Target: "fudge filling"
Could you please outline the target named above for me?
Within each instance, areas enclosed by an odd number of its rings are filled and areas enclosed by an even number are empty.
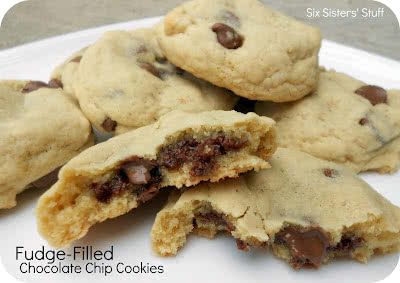
[[[190,175],[194,177],[210,175],[216,167],[216,163],[215,156],[224,155],[231,151],[237,151],[244,147],[248,144],[247,140],[237,138],[232,136],[219,135],[213,138],[209,138],[200,142],[193,139],[187,139],[165,148],[158,154],[158,161],[160,165],[170,170],[178,170],[184,163],[190,163]]]
[[[134,156],[121,162],[119,167],[109,180],[103,183],[95,183],[91,185],[92,188],[98,201],[106,203],[115,195],[118,195],[127,190],[137,194],[138,202],[143,203],[154,197],[159,191],[162,178],[160,168],[166,168],[169,170],[177,170],[185,163],[190,163],[190,176],[206,176],[211,174],[216,168],[216,156],[223,155],[230,151],[237,151],[247,145],[247,140],[235,138],[231,136],[219,135],[213,138],[209,138],[199,142],[193,139],[186,139],[165,148],[160,151],[156,160],[149,160]]]
[[[236,229],[231,225],[229,225],[222,215],[214,211],[211,211],[207,213],[199,213],[195,215],[195,219],[193,220],[194,224],[194,226],[197,226],[197,222],[204,223],[212,223],[217,227],[222,229],[220,230],[224,230],[230,232]]]
[[[361,245],[363,241],[361,238],[357,238],[353,236],[343,236],[340,242],[336,246],[331,245],[331,240],[329,234],[325,232],[319,227],[310,227],[304,228],[293,226],[288,226],[275,235],[275,244],[286,246],[289,250],[290,254],[292,258],[290,262],[293,268],[298,269],[302,267],[319,268],[320,265],[330,252],[336,255],[348,255],[357,247]]]
[[[123,161],[119,169],[111,178],[109,181],[99,184],[96,183],[92,184],[92,188],[98,201],[105,203],[109,201],[112,196],[118,195],[125,191],[129,190],[136,194],[138,203],[143,203],[154,197],[159,191],[161,180],[161,175],[156,162],[137,157],[133,157],[124,161]]]
[[[197,228],[199,223],[204,225],[210,224],[214,225],[217,230],[219,231],[223,231],[230,232],[235,230],[235,227],[227,222],[222,214],[220,214],[213,210],[210,211],[206,213],[199,213],[195,214],[195,218],[193,220],[193,226]],[[236,239],[237,248],[240,250],[247,252],[250,250],[249,246],[250,245],[245,242],[239,239]]]

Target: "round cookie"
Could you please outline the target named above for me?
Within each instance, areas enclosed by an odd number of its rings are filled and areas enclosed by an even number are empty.
[[[164,19],[163,26],[159,26],[159,43],[165,55],[172,63],[189,72],[216,85],[227,88],[239,95],[254,100],[265,100],[278,102],[291,101],[299,99],[316,89],[318,78],[318,55],[321,39],[319,30],[274,11],[266,7],[257,0],[197,0],[186,2],[173,10]]]
[[[155,122],[164,114],[176,109],[191,112],[201,112],[209,110],[231,110],[239,98],[231,94],[228,90],[216,87],[187,73],[171,64],[166,60],[158,46],[154,29],[140,29],[132,31],[116,31],[106,32],[103,37],[87,49],[80,62],[77,79],[75,86],[77,97],[82,110],[96,128],[103,132],[119,134]]]
[[[16,206],[16,195],[30,187],[48,187],[49,183],[43,177],[64,164],[83,150],[92,145],[94,141],[90,124],[83,114],[71,100],[67,98],[61,89],[56,89],[42,82],[14,81],[0,81],[0,154],[1,158],[0,169],[0,209]]]
[[[344,74],[333,71],[326,71],[322,70],[320,74],[319,87],[315,93],[299,101],[288,103],[279,104],[268,102],[260,102],[256,104],[256,113],[273,118],[277,123],[277,143],[281,147],[298,149],[320,158],[345,164],[357,171],[375,170],[381,173],[390,173],[396,170],[400,164],[400,90],[385,90],[376,86],[367,86],[362,82]]]
[[[77,100],[75,94],[74,84],[75,80],[75,76],[77,75],[78,67],[83,55],[87,48],[86,47],[72,54],[65,62],[60,65],[56,67],[51,75],[51,80],[58,80],[62,85],[63,89],[73,100]]]
[[[87,150],[69,162],[61,169],[59,181],[40,198],[37,208],[38,230],[54,247],[65,247],[75,240],[84,236],[92,225],[122,215],[155,197],[160,189],[173,186],[185,190],[201,182],[215,182],[227,178],[234,178],[247,171],[269,168],[268,160],[276,150],[275,141],[274,120],[251,113],[245,115],[234,111],[211,111],[199,113],[189,113],[181,111],[172,111],[162,117],[155,123],[112,138]]]

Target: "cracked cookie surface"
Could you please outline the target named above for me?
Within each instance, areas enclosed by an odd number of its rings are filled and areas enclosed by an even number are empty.
[[[238,98],[226,89],[216,87],[205,81],[199,79],[168,62],[160,50],[156,38],[155,30],[150,28],[130,31],[113,31],[107,32],[96,42],[86,50],[79,64],[75,87],[75,92],[82,110],[96,128],[102,132],[120,134],[136,128],[154,123],[163,115],[173,110],[181,110],[191,112],[199,112],[213,110],[232,110]]]
[[[65,93],[59,88],[53,88],[51,84],[35,81],[0,81],[0,154],[1,158],[0,171],[0,208],[10,208],[16,206],[16,195],[30,187],[47,187],[46,179],[41,178],[64,164],[83,150],[92,145],[94,141],[90,124],[83,114],[69,98],[65,97]]]
[[[69,162],[61,169],[59,181],[40,198],[37,210],[39,232],[53,247],[65,247],[72,241],[83,237],[94,224],[126,213],[140,204],[150,200],[164,187],[174,186],[179,189],[195,185],[202,181],[216,182],[225,178],[234,178],[247,171],[264,169],[269,167],[268,161],[275,150],[274,120],[251,113],[246,115],[233,111],[213,111],[198,113],[188,113],[180,111],[171,111],[155,123],[112,138],[87,150]]]
[[[277,122],[277,142],[280,147],[291,148],[306,152],[320,158],[344,164],[358,171],[374,170],[380,173],[392,173],[400,166],[400,90],[386,90],[380,87],[368,85],[347,75],[333,71],[327,71],[321,70],[319,86],[316,92],[300,101],[280,104],[265,102],[256,103],[256,113],[270,117]]]
[[[227,88],[239,95],[254,100],[266,100],[280,102],[297,100],[312,92],[316,88],[318,79],[318,55],[321,39],[319,30],[274,11],[266,7],[260,2],[256,0],[199,0],[185,2],[167,14],[158,31],[160,45],[165,55],[172,63],[189,72],[216,85]]]
[[[396,251],[400,248],[400,208],[393,205],[374,190],[347,167],[331,162],[319,159],[305,153],[288,149],[279,148],[270,160],[272,168],[246,174],[239,179],[227,180],[216,184],[202,183],[189,191],[172,193],[164,209],[158,213],[151,234],[154,253],[161,255],[173,255],[183,246],[189,233],[194,231],[203,236],[212,237],[219,231],[226,231],[236,238],[239,249],[247,250],[250,246],[259,247],[271,246],[276,255],[286,260],[295,268],[308,267],[317,268],[322,264],[337,256],[347,256],[366,263],[373,254],[381,254]]]

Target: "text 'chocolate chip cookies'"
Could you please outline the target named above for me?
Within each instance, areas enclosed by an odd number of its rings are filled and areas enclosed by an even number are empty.
[[[257,172],[252,172],[238,179],[228,180],[215,184],[207,183],[199,185],[183,193],[173,192],[165,208],[158,213],[152,229],[152,238],[153,250],[160,255],[174,255],[185,242],[187,235],[193,231],[203,236],[214,237],[217,232],[226,231],[235,238],[238,248],[246,251],[251,247],[262,248],[271,247],[276,255],[286,260],[296,269],[304,267],[318,268],[322,264],[337,256],[347,256],[365,263],[375,253],[381,254],[400,250],[400,208],[393,205],[376,192],[363,181],[349,168],[319,159],[307,154],[292,150],[280,148],[271,159],[271,168]]]
[[[347,75],[317,67],[321,39],[319,30],[267,8],[258,0],[189,0],[174,9],[153,27],[128,31],[111,30],[98,37],[96,32],[87,34],[96,41],[79,40],[76,51],[53,71],[48,82],[34,81],[0,81],[0,208],[15,207],[17,194],[30,187],[49,188],[40,198],[36,207],[37,232],[54,248],[65,248],[86,235],[93,225],[124,214],[146,203],[156,205],[164,193],[171,192],[165,206],[157,215],[151,231],[151,243],[155,255],[168,256],[177,254],[191,232],[210,238],[222,232],[232,236],[239,250],[264,249],[247,255],[239,254],[241,273],[268,249],[295,268],[317,268],[340,255],[366,263],[372,255],[394,252],[400,250],[400,209],[376,192],[356,174],[362,171],[375,170],[381,173],[392,173],[400,166],[400,92],[370,83],[365,84]],[[135,245],[150,247],[135,234],[142,227],[134,226],[134,234],[121,235],[113,226],[112,242],[97,234],[85,240],[101,249],[113,242],[116,248],[129,250],[129,260],[143,260]],[[21,205],[22,215],[34,216],[32,212]],[[131,25],[143,27],[155,18]],[[200,253],[196,252],[189,255],[189,265]],[[95,146],[91,127],[97,128]],[[136,225],[130,220],[119,225]],[[227,255],[228,263],[238,264]],[[389,178],[390,186],[399,180]],[[267,273],[276,266],[265,266]]]
[[[255,100],[268,100],[278,102],[298,100],[316,89],[318,78],[318,54],[320,46],[321,37],[318,29],[306,25],[291,18],[271,10],[256,0],[197,0],[186,2],[167,14],[159,30],[159,43],[168,60],[185,70],[216,85],[230,89],[238,95]]]
[[[16,205],[16,195],[30,187],[50,187],[51,179],[56,181],[56,172],[46,179],[46,175],[64,164],[89,146],[93,145],[94,141],[91,130],[90,124],[76,106],[65,95],[63,91],[55,86],[54,82],[46,83],[35,81],[0,81],[0,154],[1,158],[0,171],[0,208],[10,208]]]
[[[156,123],[113,138],[106,142],[94,146],[72,160],[62,168],[58,182],[41,197],[37,209],[37,215],[40,233],[53,247],[65,247],[72,241],[84,236],[93,224],[124,214],[155,196],[160,188],[174,186],[178,188],[195,185],[202,181],[216,182],[227,177],[235,178],[241,173],[251,170],[258,170],[270,167],[268,161],[275,151],[275,140],[274,123],[270,118],[256,116],[253,112],[246,115],[231,111],[215,111],[192,114],[179,111],[174,111],[165,115]]]
[[[232,110],[238,99],[227,90],[214,86],[207,82],[201,80],[169,63],[162,53],[157,43],[155,31],[151,29],[140,29],[129,32],[125,31],[115,31],[107,32],[96,42],[85,51],[79,64],[78,72],[75,77],[77,81],[73,84],[76,96],[83,111],[95,127],[103,132],[119,134],[136,128],[154,123],[163,115],[173,110],[181,110],[191,112],[199,112],[211,110]]]
[[[375,170],[381,173],[392,173],[400,166],[400,90],[385,90],[379,87],[367,85],[347,75],[333,71],[321,71],[319,85],[315,93],[299,101],[279,104],[267,102],[259,102],[256,106],[256,112],[261,115],[265,115],[277,121],[277,142],[280,147],[297,149],[311,154],[317,157],[347,165],[357,171]]]

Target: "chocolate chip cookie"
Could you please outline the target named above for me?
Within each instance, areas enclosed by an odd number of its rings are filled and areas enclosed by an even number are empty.
[[[198,113],[188,113],[180,111],[171,111],[155,123],[118,136],[87,150],[66,164],[59,173],[60,180],[41,197],[37,209],[37,215],[40,233],[54,247],[67,246],[71,241],[83,237],[91,226],[98,222],[121,215],[154,197],[162,187],[174,186],[180,189],[197,184],[202,181],[216,182],[227,177],[237,177],[241,173],[251,170],[258,170],[269,167],[268,160],[275,151],[274,123],[271,119],[251,113],[246,115],[233,111],[214,111]]]
[[[315,93],[299,101],[288,103],[278,104],[267,102],[261,102],[256,104],[256,112],[274,119],[277,123],[277,140],[280,147],[293,148],[309,153],[320,158],[348,165],[358,172],[369,170],[374,170],[380,173],[392,173],[399,167],[400,161],[400,90],[386,90],[379,86],[367,85],[360,81],[342,73],[321,70],[319,86]]]
[[[191,112],[199,112],[211,110],[232,110],[238,98],[228,90],[216,87],[202,80],[198,79],[167,61],[158,46],[154,29],[139,29],[132,31],[115,31],[107,32],[95,43],[88,48],[80,61],[78,70],[76,87],[76,95],[83,111],[95,127],[103,132],[119,134],[136,128],[154,123],[164,114],[176,109]]]
[[[238,95],[254,100],[266,100],[280,102],[297,100],[312,92],[317,87],[318,75],[318,55],[321,39],[319,30],[274,11],[266,7],[257,0],[198,0],[185,2],[166,15],[163,24],[159,28],[159,43],[166,57],[177,66],[191,73],[216,85],[230,89]]]
[[[51,180],[55,179],[57,173],[45,176],[68,161],[84,149],[93,144],[93,138],[90,124],[77,107],[68,99],[60,88],[53,82],[47,83],[36,81],[0,81],[0,154],[1,158],[0,167],[0,209],[14,207],[16,203],[16,195],[30,187],[49,187]]]
[[[72,99],[76,101],[77,99],[75,95],[74,83],[76,82],[75,76],[77,75],[78,67],[83,55],[87,48],[86,47],[74,53],[63,63],[55,68],[55,69],[51,75],[51,80],[54,80],[60,82],[63,89]]]
[[[183,193],[173,192],[165,208],[158,213],[151,233],[153,249],[159,255],[173,255],[185,243],[187,235],[193,231],[212,238],[217,232],[224,231],[235,237],[239,249],[246,251],[253,247],[271,247],[277,256],[286,260],[296,269],[307,267],[317,268],[337,256],[344,256],[365,262],[374,254],[382,254],[400,250],[400,208],[393,205],[362,180],[348,167],[316,158],[308,154],[289,149],[279,148],[271,159],[271,168],[257,172],[251,172],[238,179],[228,180],[215,184],[203,183]]]

